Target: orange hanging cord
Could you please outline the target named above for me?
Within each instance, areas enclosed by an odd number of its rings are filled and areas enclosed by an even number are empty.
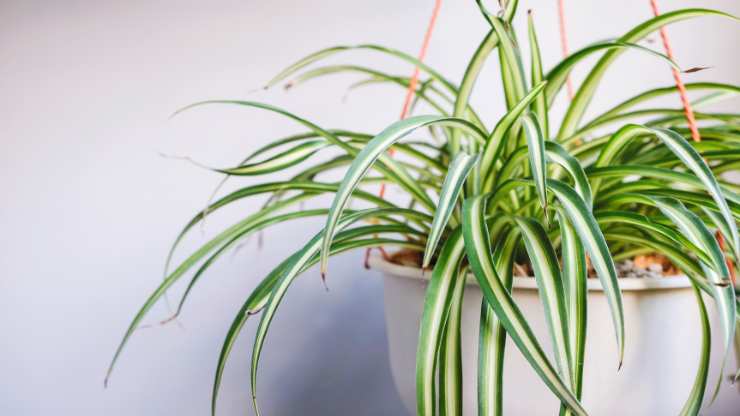
[[[417,58],[419,62],[423,62],[426,56],[432,33],[436,23],[440,8],[443,0],[435,0],[434,8],[425,33],[420,51]],[[414,70],[409,82],[400,116],[401,120],[405,119],[408,115],[411,103],[417,87],[421,68],[417,65]],[[386,183],[381,184],[378,196],[382,198],[385,196],[386,188]],[[364,262],[366,268],[370,268],[368,262],[371,250],[369,247],[366,251]],[[389,258],[383,247],[378,247],[378,249],[386,260]],[[395,150],[391,147],[388,152],[391,157],[395,154]]]
[[[672,66],[672,72],[680,97],[693,141],[701,141],[701,137],[697,125],[693,110],[688,97],[686,89],[682,80],[678,69]],[[667,56],[672,60],[674,58],[673,53],[665,27],[661,27],[659,30],[663,45]],[[657,0],[650,0],[651,7],[655,17],[660,15],[657,4]]]
[[[569,51],[567,35],[565,15],[565,0],[558,0],[558,9],[559,31],[562,55],[564,59],[569,55]],[[573,100],[574,93],[573,86],[570,75],[568,75],[566,80],[566,84],[567,92],[569,100]]]
[[[432,34],[439,12],[441,5],[441,0],[435,0],[435,4],[423,41],[418,57],[418,62],[423,62],[425,58]],[[401,120],[405,119],[408,115],[409,108],[416,90],[420,73],[420,67],[417,65],[414,70],[409,82],[400,116]],[[382,198],[385,194],[386,187],[384,182],[382,184],[378,195]],[[389,154],[393,155],[396,151],[392,148],[389,149]]]

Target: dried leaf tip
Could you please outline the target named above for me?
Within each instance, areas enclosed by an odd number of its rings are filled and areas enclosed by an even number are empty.
[[[710,66],[696,66],[698,67],[694,67],[681,71],[684,73],[694,73],[713,68]]]

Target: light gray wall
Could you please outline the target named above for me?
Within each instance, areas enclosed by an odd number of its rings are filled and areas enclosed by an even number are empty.
[[[0,5],[0,182],[4,197],[0,206],[0,380],[0,415],[78,414],[83,415],[204,415],[209,411],[210,392],[217,355],[231,320],[253,285],[278,261],[320,228],[319,220],[282,226],[266,233],[262,251],[253,242],[215,265],[195,291],[178,323],[138,330],[124,353],[107,390],[101,387],[106,367],[127,324],[150,291],[160,282],[164,257],[173,238],[192,213],[202,207],[219,177],[185,162],[163,158],[159,154],[186,155],[212,166],[228,166],[267,140],[297,131],[297,126],[276,117],[251,110],[222,107],[203,108],[169,120],[170,112],[184,105],[208,98],[250,98],[282,105],[325,126],[376,132],[399,115],[403,92],[389,87],[355,92],[345,103],[340,99],[353,77],[335,77],[286,93],[282,89],[248,94],[282,67],[302,55],[328,45],[373,41],[416,53],[432,1],[198,1],[79,1],[3,1]],[[389,374],[383,324],[381,279],[360,267],[362,252],[332,259],[327,294],[314,270],[298,280],[288,295],[268,337],[260,377],[261,404],[267,415],[403,414]],[[687,76],[687,80],[712,79],[739,84],[737,45],[740,30],[727,21],[707,18],[670,27],[678,61],[683,67],[712,66],[712,70]],[[486,28],[472,2],[450,1],[445,2],[427,60],[457,81]],[[617,35],[650,14],[647,0],[623,2],[568,1],[572,48]],[[601,108],[645,86],[671,83],[666,65],[630,51],[611,73],[596,105]],[[249,413],[248,360],[255,323],[250,323],[236,347],[225,374],[219,410],[224,415]],[[546,62],[552,63],[559,55],[553,0],[525,2],[535,13]],[[490,124],[502,113],[495,63],[488,65],[475,100]],[[187,241],[180,257],[232,219],[257,206],[254,201],[209,222],[204,231]],[[375,55],[356,53],[339,60],[378,64],[405,75],[411,69]],[[701,4],[740,14],[739,2],[725,1],[663,1],[665,8]],[[157,305],[145,321],[155,324],[169,314],[165,305]]]

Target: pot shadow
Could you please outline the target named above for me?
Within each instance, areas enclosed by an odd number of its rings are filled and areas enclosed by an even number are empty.
[[[319,274],[308,271],[305,278],[299,279],[284,300],[266,342],[261,374],[265,379],[259,383],[260,395],[265,395],[265,413],[280,415],[300,414],[307,415],[403,415],[407,413],[395,388],[390,370],[384,317],[382,280],[377,274],[366,271],[351,261],[336,264],[328,279],[329,293],[324,291],[317,279],[310,278]],[[278,345],[282,351],[273,351]]]

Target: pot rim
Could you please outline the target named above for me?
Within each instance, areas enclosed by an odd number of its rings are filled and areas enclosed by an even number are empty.
[[[677,275],[673,276],[660,278],[622,278],[618,279],[619,288],[623,291],[667,290],[676,289],[683,289],[692,287],[690,280],[686,275]],[[373,268],[386,274],[419,280],[429,280],[432,273],[428,271],[423,274],[422,269],[415,267],[404,266],[388,262],[378,255],[374,255],[369,258],[369,265]],[[513,287],[517,289],[530,290],[538,290],[536,280],[532,277],[521,277],[515,276],[513,280]],[[589,291],[603,291],[600,280],[593,278],[587,279],[587,287]],[[468,273],[466,285],[478,286],[477,282],[472,274]]]

